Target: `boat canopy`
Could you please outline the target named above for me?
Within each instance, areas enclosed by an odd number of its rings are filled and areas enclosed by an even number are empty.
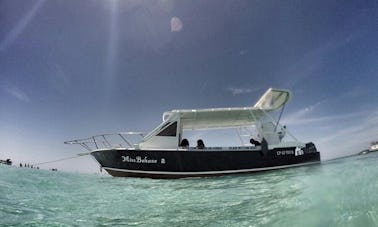
[[[163,121],[173,121],[179,118],[183,129],[204,129],[215,128],[236,127],[249,125],[253,125],[269,112],[277,110],[283,107],[291,98],[291,92],[287,90],[269,88],[253,107],[227,108],[198,109],[188,110],[174,110],[164,113],[163,117]]]
[[[260,135],[266,140],[269,145],[279,144],[287,131],[285,127],[277,129],[278,122],[276,123],[272,122],[273,118],[269,117],[269,112],[275,111],[282,108],[291,99],[291,95],[290,91],[270,88],[264,94],[257,102],[254,106],[247,107],[231,108],[192,109],[174,110],[163,113],[163,122],[148,134],[145,137],[143,133],[134,132],[110,134],[105,134],[91,137],[86,139],[67,141],[64,143],[71,144],[79,144],[90,151],[94,150],[114,148],[115,149],[123,149],[122,143],[124,142],[133,149],[177,149],[182,139],[183,130],[198,129],[227,128],[232,128],[255,125]],[[125,136],[138,135],[143,137],[141,142],[135,144]],[[112,145],[110,139],[114,134],[116,137],[116,146]],[[268,121],[264,122],[266,117],[268,117]],[[103,148],[100,147],[103,143]]]
[[[254,107],[259,109],[263,109],[266,111],[274,111],[279,109],[285,105],[286,103],[290,101],[291,97],[291,92],[287,90],[277,89],[269,88],[264,94],[255,105]]]

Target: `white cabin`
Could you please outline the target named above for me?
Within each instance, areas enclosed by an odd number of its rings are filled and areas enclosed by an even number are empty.
[[[264,137],[270,147],[282,144],[282,140],[285,136],[287,132],[286,127],[282,126],[271,117],[269,113],[283,108],[286,103],[290,101],[292,95],[290,91],[286,90],[269,88],[253,107],[227,108],[198,109],[188,110],[172,110],[163,114],[163,122],[142,139],[144,140],[135,146],[135,149],[178,149],[181,141],[184,130],[212,129],[221,128],[236,128],[254,125],[258,132],[257,138],[263,139]],[[298,146],[303,146],[300,142]]]

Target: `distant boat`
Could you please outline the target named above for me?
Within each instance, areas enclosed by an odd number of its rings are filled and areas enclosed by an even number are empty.
[[[320,155],[313,142],[305,143],[300,142],[289,133],[286,127],[278,124],[285,105],[291,98],[291,91],[269,88],[253,107],[201,109],[175,110],[163,113],[163,122],[148,134],[133,132],[97,135],[86,139],[68,141],[64,144],[78,144],[91,152],[80,155],[91,154],[97,161],[110,175],[118,177],[180,178],[187,177],[198,177],[255,172],[320,163]],[[248,135],[247,144],[242,142],[240,146],[215,147],[206,147],[201,138],[197,142],[197,146],[189,146],[189,141],[185,137],[185,132],[191,130],[235,128],[239,132],[246,127],[253,127],[255,133],[239,134],[239,138]],[[136,144],[132,143],[128,136],[142,136],[141,141]],[[274,120],[269,112],[281,110],[278,120]],[[111,136],[118,136],[118,142],[111,142]],[[292,140],[285,139],[288,133]]]
[[[8,159],[4,160],[0,160],[0,164],[12,165],[12,163],[11,159]]]
[[[378,151],[378,141],[373,141],[375,142],[371,142],[371,147],[370,145],[369,151],[372,152]]]
[[[374,152],[378,151],[378,141],[373,141],[372,143],[371,141],[370,148],[368,149],[366,149],[358,153],[359,155],[366,154],[371,153],[369,152]]]

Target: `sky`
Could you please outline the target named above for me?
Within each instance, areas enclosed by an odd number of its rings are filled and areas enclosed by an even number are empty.
[[[165,0],[148,1],[140,0],[65,0],[48,1],[44,0],[0,0],[0,159],[11,158],[16,166],[20,163],[40,163],[72,156],[83,151],[82,147],[62,144],[66,140],[89,137],[96,134],[129,131],[148,132],[161,123],[161,116],[164,111],[179,109],[252,106],[269,87],[288,89],[293,92],[293,98],[286,108],[281,122],[302,142],[313,141],[321,152],[322,160],[351,155],[369,147],[370,142],[378,139],[378,1],[330,1],[212,0],[183,1]],[[88,156],[39,166],[46,169],[55,168],[66,171],[91,173],[99,171],[98,164]]]

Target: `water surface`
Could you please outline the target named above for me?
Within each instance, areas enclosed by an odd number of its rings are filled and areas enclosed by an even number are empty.
[[[75,174],[13,167],[0,165],[0,224],[7,226],[175,226],[378,226],[378,179],[378,152],[365,155],[357,156],[326,162],[322,164],[253,174],[208,178],[198,178],[174,180],[161,180],[130,178],[116,178],[104,176]]]

